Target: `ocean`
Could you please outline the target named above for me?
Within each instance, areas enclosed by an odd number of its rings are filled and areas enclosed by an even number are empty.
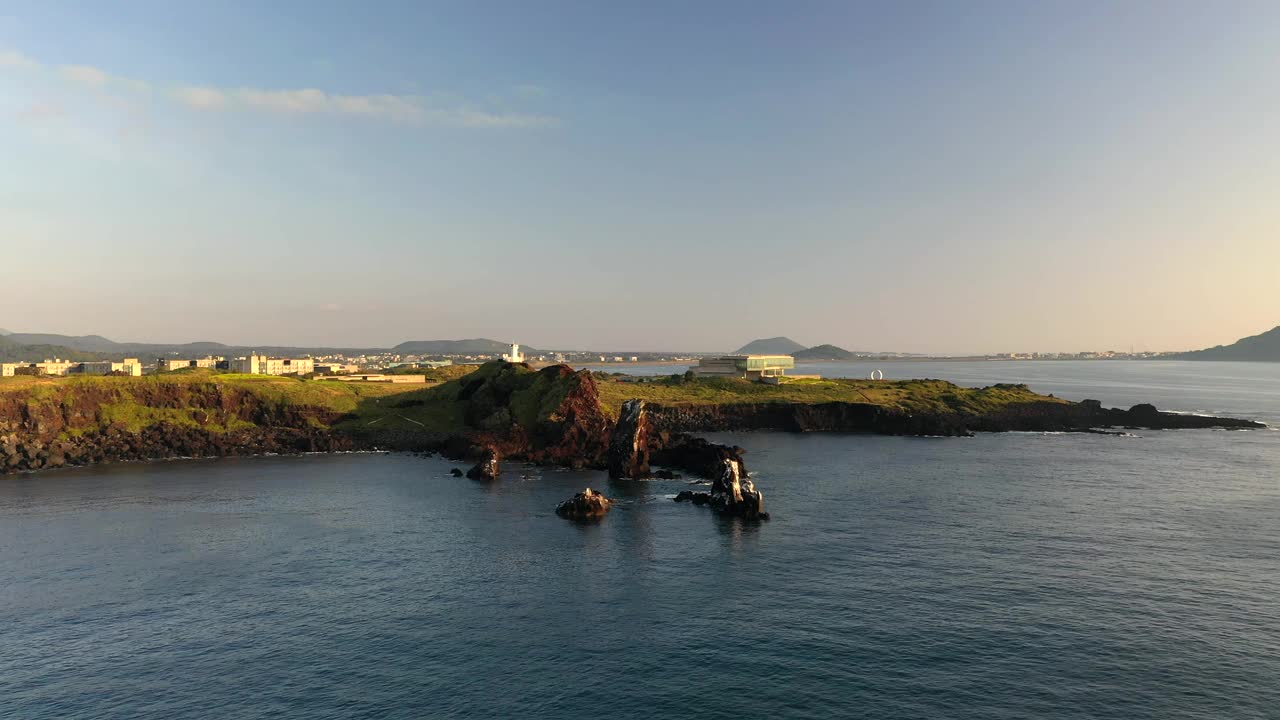
[[[0,718],[657,718],[1280,718],[1280,431],[1137,431],[1126,437],[1019,433],[962,438],[910,438],[831,434],[734,433],[711,436],[747,448],[747,463],[774,519],[761,525],[723,519],[671,497],[691,481],[610,481],[602,474],[507,465],[500,481],[487,485],[449,476],[448,461],[404,455],[364,454],[164,462],[71,469],[0,478]],[[1019,381],[1063,397],[1255,418],[1280,427],[1280,364],[1097,362],[900,362],[807,366],[828,375],[945,378],[969,385]],[[601,523],[579,525],[554,516],[554,504],[589,485],[621,501]]]

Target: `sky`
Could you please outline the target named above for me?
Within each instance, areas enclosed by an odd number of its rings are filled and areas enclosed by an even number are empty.
[[[1225,343],[1280,325],[1280,4],[1272,2],[804,2],[303,1],[243,2],[21,0],[0,6],[0,326],[14,331],[104,335],[118,341],[383,346],[411,339],[488,337],[541,347],[729,351],[753,338],[779,335],[858,350],[936,353],[1188,349]]]

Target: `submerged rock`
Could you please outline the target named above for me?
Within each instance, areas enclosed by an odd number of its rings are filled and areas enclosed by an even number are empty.
[[[696,505],[704,505],[709,503],[711,499],[710,493],[704,492],[696,492],[686,490],[678,493],[673,501],[680,502],[689,501]]]
[[[590,488],[586,488],[582,493],[577,493],[571,498],[559,504],[556,508],[555,512],[562,517],[579,520],[601,518],[611,509],[612,501],[601,493],[594,491]]]
[[[464,475],[463,471],[458,468],[452,468],[449,473],[454,477],[463,477]]]

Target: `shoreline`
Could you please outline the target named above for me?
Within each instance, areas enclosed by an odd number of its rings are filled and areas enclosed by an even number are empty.
[[[495,361],[455,380],[424,389],[325,383],[286,378],[225,378],[215,374],[176,377],[71,379],[16,386],[0,393],[0,473],[133,461],[315,453],[397,451],[438,453],[456,461],[517,461],[579,469],[608,469],[616,477],[646,478],[650,462],[714,478],[723,460],[741,461],[742,450],[707,443],[696,434],[764,430],[922,436],[969,436],[979,432],[1105,432],[1109,429],[1264,429],[1268,425],[1250,420],[1164,412],[1146,404],[1118,410],[1092,400],[1073,402],[1035,393],[1019,383],[968,388],[937,380],[889,381],[832,380],[765,385],[736,380],[660,378],[636,384],[558,365],[535,370],[527,365]]]

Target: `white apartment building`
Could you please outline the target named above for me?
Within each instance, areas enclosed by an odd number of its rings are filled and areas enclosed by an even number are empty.
[[[228,362],[230,371],[249,374],[280,375],[286,375],[291,374],[300,375],[313,373],[315,369],[313,358],[272,358],[254,353],[247,357],[233,359]]]

